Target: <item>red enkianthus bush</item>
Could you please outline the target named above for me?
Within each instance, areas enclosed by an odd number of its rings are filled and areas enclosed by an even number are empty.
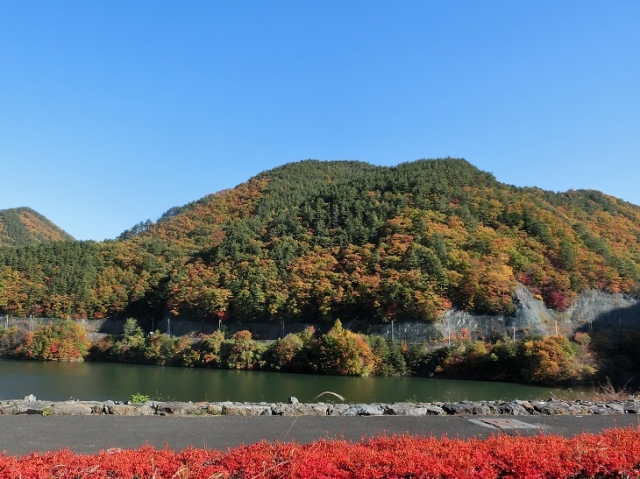
[[[91,455],[75,454],[66,450],[46,453],[34,453],[21,457],[0,455],[0,478],[40,479],[49,478],[63,479],[82,478],[94,479],[131,478],[216,478],[223,479],[258,478],[367,478],[457,478],[526,478],[530,479],[573,478],[640,478],[640,429],[611,429],[599,435],[586,434],[570,438],[547,435],[528,437],[495,436],[487,440],[469,440],[426,438],[407,436],[380,437],[355,443],[340,441],[320,441],[309,444],[285,443],[263,443],[235,448],[225,452],[189,448],[179,452],[147,446],[137,450],[110,450]]]

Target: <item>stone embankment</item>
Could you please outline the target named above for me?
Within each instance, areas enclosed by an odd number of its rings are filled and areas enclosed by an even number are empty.
[[[74,400],[58,402],[38,400],[32,395],[22,400],[0,400],[0,415],[25,415],[29,414],[47,416],[89,415],[140,416],[213,416],[218,415],[245,416],[372,416],[395,415],[399,416],[458,415],[512,415],[525,416],[548,415],[591,415],[640,414],[640,397],[626,400],[604,401],[564,401],[551,399],[546,401],[489,401],[465,402],[342,404],[318,403],[300,403],[293,397],[286,403],[196,402],[167,402],[149,401],[141,404],[119,401],[80,401]]]

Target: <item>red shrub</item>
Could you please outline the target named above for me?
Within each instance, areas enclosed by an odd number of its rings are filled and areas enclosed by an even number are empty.
[[[548,308],[559,311],[566,311],[569,305],[569,302],[566,295],[556,289],[552,286],[548,286],[542,289],[542,294],[545,303]]]
[[[347,478],[351,479],[400,478],[511,478],[546,479],[574,477],[578,478],[640,477],[640,429],[613,429],[598,435],[586,434],[572,438],[544,435],[529,437],[496,436],[487,440],[472,439],[468,440],[426,438],[406,436],[379,437],[355,443],[343,441],[320,441],[309,444],[283,443],[260,443],[223,452],[189,448],[177,453],[168,449],[160,450],[147,446],[137,450],[110,450],[91,455],[74,454],[66,450],[46,453],[34,453],[21,457],[0,455],[0,478],[44,479],[171,478],[268,478]]]

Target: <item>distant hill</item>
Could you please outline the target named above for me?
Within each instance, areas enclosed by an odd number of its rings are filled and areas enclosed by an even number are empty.
[[[143,222],[122,234],[117,241],[56,243],[17,249],[0,248],[0,310],[23,315],[35,309],[52,316],[102,317],[107,316],[162,316],[168,313],[205,320],[332,322],[336,318],[374,323],[393,320],[434,321],[449,307],[489,314],[509,314],[515,310],[515,291],[522,283],[551,309],[567,310],[581,292],[590,289],[640,295],[640,207],[597,191],[583,190],[558,193],[506,185],[460,158],[405,162],[394,167],[380,167],[357,161],[304,161],[288,164],[260,174],[233,189],[212,194],[184,206],[172,208],[156,222]]]
[[[65,240],[73,240],[73,237],[57,226],[45,217],[28,207],[15,208],[0,210],[0,246],[25,246],[42,242]]]

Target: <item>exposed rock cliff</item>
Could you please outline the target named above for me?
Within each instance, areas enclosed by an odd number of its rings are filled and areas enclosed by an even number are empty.
[[[585,291],[567,311],[556,311],[546,308],[543,302],[532,295],[525,286],[519,285],[514,294],[514,302],[517,310],[512,316],[493,315],[481,315],[466,311],[450,310],[444,313],[440,321],[434,324],[408,323],[371,327],[371,332],[389,337],[393,334],[394,338],[415,342],[426,340],[446,339],[457,335],[466,330],[474,339],[480,337],[489,338],[515,335],[517,339],[527,335],[571,335],[579,330],[588,331],[604,327],[617,331],[628,329],[640,329],[640,300],[629,296],[592,290]]]

